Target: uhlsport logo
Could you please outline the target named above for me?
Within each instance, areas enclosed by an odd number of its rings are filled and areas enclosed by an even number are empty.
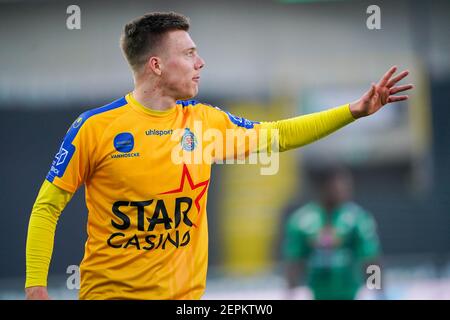
[[[154,136],[152,135],[159,136],[172,135],[174,130],[172,129],[162,130],[152,129],[148,129],[150,130],[146,130],[145,133],[148,136]]]
[[[124,133],[120,133],[115,136],[113,144],[114,144],[114,148],[120,153],[118,154],[112,154],[111,157],[114,158],[122,158],[139,157],[139,152],[129,153],[133,150],[134,146],[134,138],[132,134],[127,132],[122,132]]]
[[[194,134],[189,128],[185,128],[185,131],[182,138],[181,143],[183,150],[188,151],[193,151],[197,145],[197,140]]]

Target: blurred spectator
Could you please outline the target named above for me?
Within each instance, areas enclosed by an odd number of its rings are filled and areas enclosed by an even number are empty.
[[[287,298],[293,298],[294,289],[301,278],[305,282],[315,299],[355,299],[358,291],[367,278],[366,267],[370,264],[377,264],[380,248],[375,222],[372,215],[352,201],[352,178],[349,172],[342,168],[331,168],[320,172],[314,179],[316,185],[317,201],[313,201],[299,208],[288,217],[285,227],[285,238],[283,244],[283,254],[287,264],[286,278],[288,287]]]

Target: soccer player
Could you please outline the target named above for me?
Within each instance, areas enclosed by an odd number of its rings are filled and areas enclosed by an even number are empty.
[[[375,222],[371,214],[352,201],[352,178],[349,172],[342,168],[329,168],[322,171],[314,180],[318,195],[318,200],[310,202],[293,212],[285,226],[285,238],[283,248],[283,254],[287,264],[286,278],[288,286],[288,298],[293,298],[293,290],[296,286],[299,279],[304,278],[315,299],[320,300],[350,300],[355,299],[359,289],[363,285],[366,267],[371,264],[377,264],[380,248]]]
[[[409,73],[403,72],[393,77],[397,67],[392,68],[357,101],[322,112],[274,122],[254,122],[232,115],[217,108],[189,99],[197,95],[201,71],[205,64],[188,32],[189,22],[185,16],[174,13],[149,13],[126,24],[121,40],[121,47],[133,73],[135,87],[133,91],[105,106],[87,111],[80,115],[69,128],[38,194],[29,222],[26,252],[26,297],[30,299],[47,299],[47,276],[52,253],[55,229],[59,215],[79,187],[85,185],[88,212],[87,237],[84,257],[80,266],[80,299],[200,299],[205,289],[208,257],[208,241],[206,208],[207,192],[210,180],[210,162],[193,163],[174,161],[173,151],[181,148],[184,153],[195,152],[200,146],[201,135],[208,130],[214,129],[226,136],[226,130],[261,132],[265,130],[278,132],[278,150],[284,151],[310,143],[350,123],[358,118],[372,114],[388,103],[408,99],[406,95],[394,96],[395,93],[411,89],[412,85],[394,86]],[[234,156],[215,148],[210,155],[216,159]],[[244,154],[262,151],[248,146]],[[192,130],[199,121],[202,125],[200,133]],[[274,142],[268,134],[267,147]],[[175,131],[183,133],[176,137]]]

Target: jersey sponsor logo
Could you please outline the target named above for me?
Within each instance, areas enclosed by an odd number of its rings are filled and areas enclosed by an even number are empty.
[[[170,218],[168,213],[166,201],[159,199],[152,199],[144,201],[118,201],[113,204],[112,209],[115,219],[111,219],[111,224],[115,229],[122,230],[130,230],[132,224],[131,219],[137,217],[137,228],[138,233],[127,236],[122,232],[116,232],[110,235],[107,241],[108,245],[113,248],[124,248],[133,247],[138,250],[166,249],[166,246],[170,245],[176,248],[183,247],[189,244],[191,238],[190,229],[194,224],[188,214],[191,210],[193,201],[190,197],[180,197],[175,199],[175,211],[173,215],[174,219]],[[156,232],[155,228],[160,226],[164,228],[165,232]],[[126,207],[136,207],[135,212],[126,209]],[[145,216],[149,211],[154,213],[149,216]]]
[[[67,158],[68,152],[66,149],[65,150],[62,144],[60,148],[60,149],[56,155],[55,154],[56,166],[58,166],[65,162],[66,158]]]
[[[113,142],[115,149],[120,153],[111,154],[111,158],[115,159],[122,158],[126,158],[139,157],[141,153],[137,152],[131,152],[134,148],[134,138],[132,134],[127,132],[123,132],[116,135],[114,139],[114,144]]]
[[[49,171],[49,175],[52,174],[54,176],[59,176],[59,171],[56,167],[52,165]]]
[[[123,153],[113,154],[112,153],[111,158],[115,159],[120,158],[126,158],[139,157],[140,155],[139,151],[134,153]]]
[[[197,139],[194,134],[189,128],[185,128],[185,131],[182,137],[181,143],[183,150],[188,151],[193,151],[197,145]]]
[[[55,156],[50,169],[47,175],[47,179],[51,182],[53,181],[55,177],[62,177],[75,151],[75,146],[71,144],[71,137],[73,130],[78,130],[78,128],[70,128],[57,153]]]
[[[154,135],[158,136],[171,135],[173,133],[173,129],[163,130],[150,129],[145,131],[145,134],[149,136]]]
[[[106,241],[108,246],[115,249],[122,248],[133,248],[137,250],[154,250],[159,249],[164,250],[169,247],[180,248],[189,245],[191,238],[191,232],[192,228],[197,228],[197,222],[200,217],[201,209],[201,200],[206,193],[209,180],[198,183],[194,183],[186,165],[184,165],[179,188],[161,193],[154,199],[139,201],[120,200],[113,203],[112,208],[113,217],[111,220],[111,225],[114,230]],[[185,193],[189,188],[191,192],[188,194]]]
[[[127,132],[123,132],[125,133],[119,133],[114,139],[114,146],[117,151],[123,153],[127,153],[133,150],[134,146],[134,138],[132,134]]]

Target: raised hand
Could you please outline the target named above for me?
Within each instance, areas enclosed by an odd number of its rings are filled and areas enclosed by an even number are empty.
[[[350,104],[350,111],[355,119],[373,114],[383,107],[384,105],[393,102],[408,100],[408,95],[403,95],[395,96],[394,94],[412,89],[415,87],[411,84],[395,86],[398,82],[404,78],[410,73],[407,69],[394,77],[393,76],[397,69],[397,67],[393,65],[384,75],[377,84],[373,83],[370,89],[358,100]]]

